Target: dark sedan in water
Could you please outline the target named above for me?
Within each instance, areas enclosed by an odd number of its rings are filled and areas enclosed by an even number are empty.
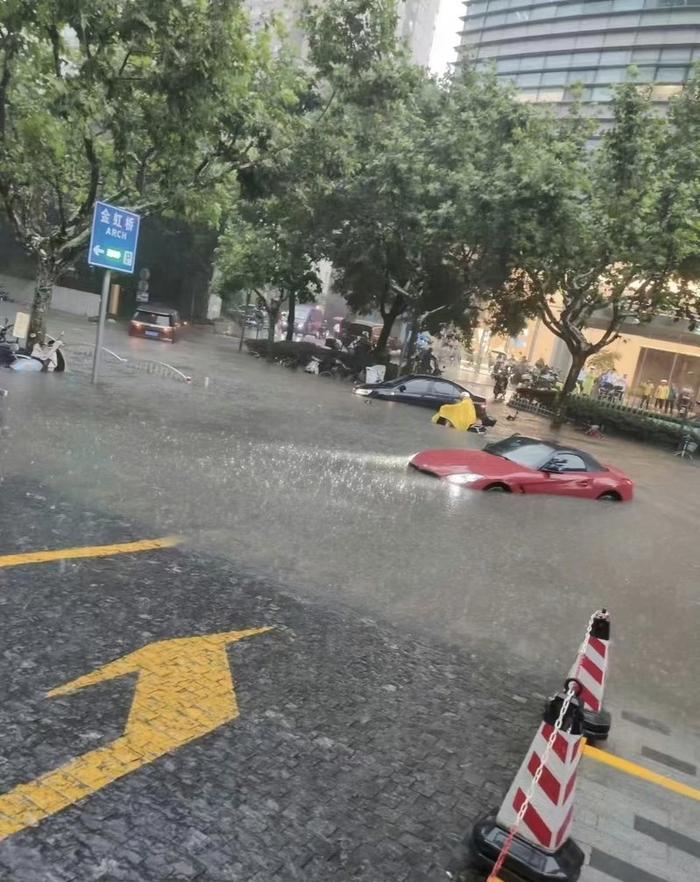
[[[390,401],[397,401],[431,408],[435,410],[446,404],[458,403],[467,393],[477,405],[485,405],[486,398],[474,393],[454,381],[428,375],[413,374],[400,377],[396,379],[377,384],[365,384],[355,387],[354,391],[357,395]]]
[[[411,374],[377,384],[365,384],[355,387],[354,393],[367,398],[401,402],[430,408],[436,411],[446,404],[454,404],[460,402],[466,395],[470,396],[475,406],[477,416],[486,427],[496,424],[487,414],[485,397],[474,393],[456,382],[439,377],[429,375]]]

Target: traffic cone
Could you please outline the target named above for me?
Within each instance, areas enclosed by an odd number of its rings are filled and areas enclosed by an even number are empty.
[[[583,710],[583,733],[590,740],[606,740],[611,727],[611,715],[602,707],[609,660],[610,616],[607,610],[603,609],[595,614],[591,626],[590,635],[582,653],[578,656],[569,674],[569,678],[577,680],[582,686],[579,695]]]
[[[583,851],[569,836],[572,824],[577,771],[582,749],[582,711],[577,697],[572,698],[556,735],[520,824],[516,826],[519,812],[526,801],[537,772],[546,755],[548,742],[552,735],[566,697],[565,693],[558,693],[546,706],[542,722],[519,770],[499,810],[478,821],[473,828],[469,843],[470,856],[473,864],[481,869],[490,871],[497,867],[500,879],[506,882],[574,882],[579,878],[584,859]],[[502,850],[506,855],[499,861]]]

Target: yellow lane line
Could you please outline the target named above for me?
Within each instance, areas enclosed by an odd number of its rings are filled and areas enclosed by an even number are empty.
[[[700,801],[700,790],[651,771],[639,765],[603,751],[586,744],[583,749],[584,755],[596,761],[609,766],[619,771],[652,783],[693,800]]]
[[[31,564],[73,559],[107,557],[115,555],[141,552],[174,547],[181,543],[181,537],[171,536],[158,539],[142,540],[125,543],[100,546],[77,547],[59,550],[48,550],[0,556],[0,568],[4,568]]]

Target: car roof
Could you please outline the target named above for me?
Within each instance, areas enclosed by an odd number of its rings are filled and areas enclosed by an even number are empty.
[[[385,384],[390,385],[398,384],[408,380],[417,379],[423,379],[432,381],[439,380],[450,383],[450,384],[459,388],[466,392],[469,391],[459,383],[448,378],[427,374],[410,374],[408,375],[404,375],[389,381]]]
[[[179,312],[178,310],[169,306],[156,303],[146,303],[142,304],[139,304],[136,309],[137,312],[149,312],[155,314],[161,314],[168,315]]]
[[[523,435],[515,434],[499,440],[500,441],[507,441],[517,437],[525,443],[538,444],[544,444],[550,447],[555,451],[563,451],[578,455],[589,465],[602,469],[603,467],[599,461],[589,453],[576,447],[566,444],[554,439],[548,438],[541,439]],[[497,444],[498,442],[492,442]]]

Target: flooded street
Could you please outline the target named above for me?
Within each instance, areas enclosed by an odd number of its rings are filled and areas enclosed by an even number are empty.
[[[237,353],[237,343],[195,331],[175,347],[127,339],[122,328],[111,328],[106,343],[121,354],[169,361],[194,377],[192,385],[109,364],[99,389],[89,386],[87,359],[75,358],[72,373],[43,377],[2,374],[11,396],[3,401],[0,474],[47,487],[85,508],[108,512],[140,527],[142,535],[183,534],[188,545],[229,560],[245,571],[273,580],[289,593],[393,623],[421,638],[479,653],[480,664],[494,666],[494,686],[519,665],[541,679],[541,691],[548,691],[573,659],[590,613],[599,606],[611,608],[615,641],[608,702],[697,725],[697,672],[700,668],[700,562],[694,549],[700,505],[700,469],[664,451],[614,439],[592,441],[568,429],[562,436],[627,471],[638,486],[633,504],[607,504],[543,496],[521,497],[471,492],[406,471],[407,460],[418,450],[433,447],[482,447],[486,438],[432,426],[429,410],[357,398],[348,385],[308,376]],[[506,423],[503,405],[491,407],[499,421],[488,437],[549,432],[546,422],[522,414]],[[89,339],[94,326],[67,319],[66,340]]]

